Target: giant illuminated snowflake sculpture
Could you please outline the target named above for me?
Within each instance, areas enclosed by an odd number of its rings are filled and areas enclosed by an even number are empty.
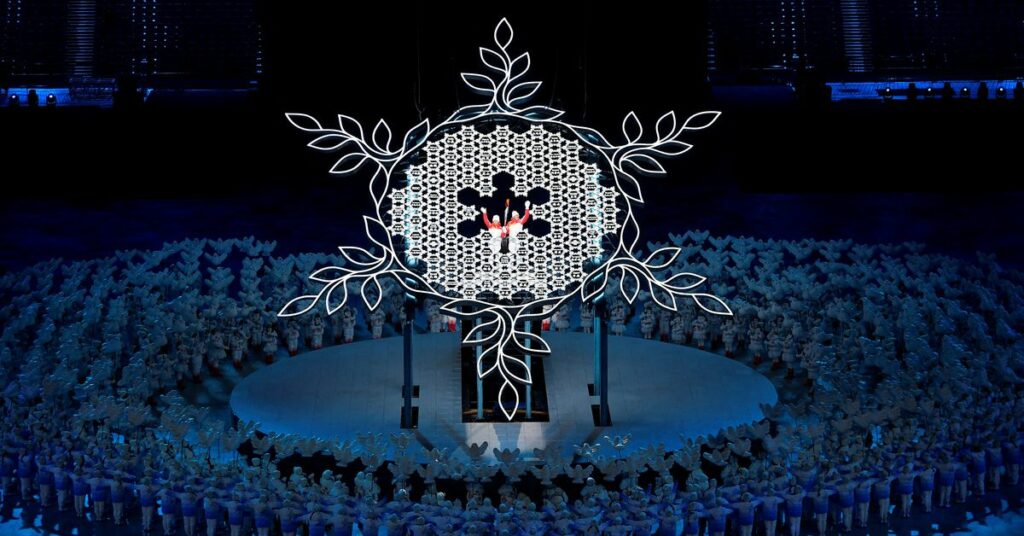
[[[530,54],[510,55],[513,30],[504,18],[494,30],[495,49],[480,47],[480,58],[491,74],[461,73],[466,86],[490,99],[488,103],[463,107],[435,126],[426,120],[412,127],[397,144],[388,125],[381,119],[368,136],[356,119],[339,114],[337,127],[325,127],[309,114],[286,114],[293,126],[317,136],[308,145],[317,150],[342,152],[330,173],[346,175],[368,166],[374,171],[369,188],[376,212],[364,217],[366,235],[375,248],[340,247],[347,266],[321,268],[308,277],[323,285],[317,294],[295,297],[278,312],[282,317],[302,315],[322,300],[329,315],[346,303],[350,284],[358,284],[361,297],[372,311],[382,299],[381,278],[394,278],[407,292],[440,300],[447,314],[480,320],[462,343],[483,346],[476,368],[480,378],[498,372],[503,382],[499,395],[503,412],[510,421],[520,403],[516,384],[533,383],[528,365],[513,354],[550,354],[545,340],[521,328],[526,320],[541,320],[578,294],[585,302],[600,297],[612,279],[630,304],[644,287],[659,306],[676,311],[678,298],[687,298],[711,314],[732,315],[726,303],[713,295],[697,291],[706,278],[686,272],[669,273],[680,248],[666,247],[641,258],[634,251],[640,235],[632,205],[644,202],[635,174],[665,175],[658,159],[681,155],[693,146],[680,140],[684,133],[713,125],[720,112],[700,112],[679,123],[673,111],[661,116],[648,137],[633,111],[622,121],[624,143],[612,143],[598,131],[559,120],[564,112],[545,106],[525,106],[542,83],[522,80],[530,66]],[[547,234],[531,233],[528,225],[518,235],[515,251],[489,247],[490,236],[483,226],[469,236],[459,232],[459,224],[481,218],[477,208],[459,201],[459,192],[468,189],[483,197],[493,195],[495,175],[510,174],[517,197],[539,187],[548,193],[547,200],[534,206],[530,216],[551,225]]]

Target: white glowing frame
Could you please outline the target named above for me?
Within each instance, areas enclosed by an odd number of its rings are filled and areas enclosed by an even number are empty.
[[[614,145],[596,130],[558,120],[564,112],[543,105],[521,107],[537,92],[542,82],[521,80],[530,67],[529,52],[512,58],[507,50],[515,34],[504,17],[492,33],[497,49],[479,48],[480,61],[497,75],[461,73],[462,80],[473,91],[490,97],[488,104],[464,106],[433,127],[427,119],[407,131],[400,146],[394,146],[391,128],[381,118],[368,138],[358,120],[339,113],[339,128],[324,128],[316,118],[302,113],[286,113],[289,123],[301,130],[319,135],[307,145],[319,151],[345,150],[329,172],[341,175],[351,174],[368,164],[376,165],[369,186],[376,213],[364,217],[365,232],[380,253],[351,245],[338,248],[350,267],[329,266],[314,271],[308,279],[324,284],[317,294],[299,296],[289,301],[277,315],[290,318],[311,311],[323,298],[328,316],[339,310],[348,301],[348,283],[358,283],[363,301],[372,312],[380,305],[383,294],[380,278],[393,277],[407,292],[440,300],[442,312],[461,318],[481,320],[465,337],[462,344],[483,346],[476,368],[481,379],[497,371],[504,381],[498,393],[503,413],[511,422],[520,404],[519,392],[513,383],[532,384],[532,378],[526,362],[506,353],[511,347],[530,355],[550,354],[550,347],[541,337],[515,328],[526,321],[541,321],[578,294],[585,303],[603,296],[613,271],[617,271],[619,291],[630,305],[637,299],[643,281],[657,305],[675,312],[679,296],[690,299],[709,314],[732,316],[732,311],[718,296],[695,291],[707,278],[683,271],[661,280],[654,273],[669,269],[681,250],[677,247],[664,247],[639,260],[633,251],[639,239],[639,227],[633,213],[633,203],[643,203],[640,186],[632,172],[647,175],[666,175],[657,158],[680,156],[693,146],[678,139],[684,132],[706,129],[718,119],[720,111],[697,112],[679,125],[674,112],[665,113],[656,121],[653,141],[641,141],[645,130],[634,112],[629,112],[621,124],[626,143]],[[612,174],[616,188],[626,204],[625,216],[618,232],[618,243],[606,261],[560,295],[549,295],[516,305],[498,304],[471,298],[449,296],[437,290],[419,274],[405,265],[381,216],[381,206],[390,188],[390,178],[401,162],[421,149],[429,137],[438,131],[490,118],[513,118],[541,125],[549,124],[574,133],[584,145],[594,150]],[[510,393],[515,399],[510,411],[505,404]],[[708,308],[702,301],[718,304],[717,309]]]

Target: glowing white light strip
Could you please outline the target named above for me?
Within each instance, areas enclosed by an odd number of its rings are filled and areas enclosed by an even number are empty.
[[[640,235],[632,204],[644,202],[636,174],[665,175],[660,158],[679,156],[693,147],[679,139],[685,132],[704,129],[715,123],[721,112],[699,112],[679,124],[673,111],[659,117],[649,137],[637,115],[630,111],[621,123],[625,143],[614,144],[596,130],[558,120],[565,112],[541,105],[525,107],[542,83],[522,80],[532,63],[528,52],[512,57],[507,49],[515,36],[506,18],[494,30],[495,49],[480,47],[480,60],[492,73],[462,73],[462,80],[472,90],[490,98],[488,104],[464,106],[433,127],[427,119],[408,130],[397,146],[390,126],[380,119],[368,138],[358,120],[339,114],[337,128],[327,128],[310,115],[289,112],[286,119],[298,129],[315,134],[309,148],[342,153],[330,172],[347,176],[369,165],[375,171],[368,185],[376,213],[364,217],[365,231],[374,248],[340,247],[348,266],[318,269],[310,278],[325,284],[318,294],[295,297],[278,312],[283,317],[305,314],[323,298],[328,314],[338,310],[348,299],[347,283],[358,283],[366,306],[374,311],[382,299],[381,277],[392,277],[409,292],[439,300],[443,314],[484,320],[462,342],[484,347],[477,362],[481,378],[497,371],[504,381],[498,394],[504,414],[511,421],[520,403],[516,383],[533,383],[526,363],[506,353],[512,348],[535,355],[551,353],[541,337],[514,329],[526,320],[542,320],[578,293],[585,302],[603,296],[613,275],[619,279],[619,290],[631,304],[642,286],[646,286],[655,302],[668,310],[677,310],[679,297],[687,298],[709,314],[732,315],[730,308],[714,294],[695,292],[707,279],[692,273],[678,273],[661,280],[654,273],[669,270],[680,249],[668,246],[639,261],[634,251]],[[523,195],[532,185],[547,188],[552,200],[536,208],[536,218],[560,221],[545,237],[533,236],[524,228],[517,254],[493,254],[487,247],[487,232],[470,239],[460,236],[457,222],[480,217],[475,207],[462,206],[454,196],[463,185],[489,196],[493,174],[504,170],[516,175],[515,192]],[[529,132],[517,135],[506,128],[485,135],[475,127],[484,121],[513,119],[531,124]],[[583,251],[570,259],[564,274],[554,277],[534,269],[552,261],[553,251]],[[557,158],[559,170],[516,176],[539,158]],[[481,144],[488,144],[493,156],[487,161],[458,166],[461,153],[480,153]],[[480,263],[497,262],[511,267],[495,278],[484,277]],[[401,172],[398,168],[409,156],[425,152],[427,162]],[[584,148],[599,156],[601,166],[584,164],[578,156]],[[601,251],[601,238],[612,233],[619,238],[613,250]],[[610,172],[615,189],[603,186],[597,180],[600,168]],[[509,304],[507,298],[522,290],[532,295],[525,303]],[[386,197],[391,202],[391,226],[385,225],[381,207]],[[590,273],[583,273],[584,260],[607,259]],[[406,263],[421,260],[426,263],[426,276],[412,270]],[[564,224],[568,221],[584,221],[587,213],[597,213],[597,221],[586,225]],[[392,235],[403,237],[406,256],[398,255]],[[392,190],[391,177],[407,177],[407,185]],[[616,198],[625,205],[621,219],[616,218]],[[437,211],[422,208],[423,202],[442,203]],[[453,217],[439,215],[452,207],[459,212]],[[504,302],[480,299],[489,292]],[[584,216],[572,219],[573,203]],[[510,410],[505,408],[508,395],[515,398]],[[500,165],[493,155],[495,150],[502,158]]]

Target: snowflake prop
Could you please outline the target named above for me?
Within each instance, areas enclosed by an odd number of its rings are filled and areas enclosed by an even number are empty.
[[[476,368],[480,378],[496,372],[503,381],[499,394],[503,413],[511,421],[520,403],[517,385],[533,383],[528,365],[516,355],[551,353],[544,339],[522,329],[525,320],[540,321],[576,295],[586,302],[601,298],[612,280],[630,304],[644,288],[659,306],[676,311],[679,299],[691,300],[709,314],[732,315],[730,308],[717,296],[697,291],[707,279],[688,272],[669,273],[680,248],[664,247],[641,259],[635,250],[640,234],[632,206],[644,202],[636,175],[665,175],[659,159],[681,155],[693,147],[680,139],[686,132],[704,129],[716,122],[720,112],[698,112],[679,124],[673,111],[660,116],[649,136],[634,112],[627,114],[622,124],[623,143],[612,143],[598,131],[559,120],[565,112],[541,105],[526,106],[542,83],[522,80],[530,67],[530,53],[511,56],[512,28],[503,18],[494,30],[495,48],[479,48],[480,58],[491,74],[462,73],[462,80],[472,90],[489,98],[488,103],[463,107],[434,126],[427,119],[408,130],[397,144],[387,123],[380,119],[368,136],[358,120],[339,114],[337,127],[324,127],[316,118],[300,113],[285,114],[293,126],[316,136],[307,146],[318,150],[342,153],[330,172],[346,176],[366,167],[374,172],[368,186],[376,212],[364,217],[365,231],[374,248],[340,247],[346,266],[321,268],[308,277],[323,285],[317,294],[296,297],[281,309],[279,317],[303,315],[322,301],[331,315],[347,302],[350,284],[356,285],[368,308],[375,310],[382,300],[381,278],[392,278],[408,292],[440,300],[445,314],[479,320],[462,343],[483,346]],[[476,206],[460,202],[460,191],[486,198],[495,194],[494,178],[501,173],[511,177],[517,198],[541,188],[548,197],[531,208],[531,223],[507,235],[499,249]],[[466,235],[458,230],[468,222],[479,222],[476,232]],[[549,226],[547,233],[531,232],[539,220]]]

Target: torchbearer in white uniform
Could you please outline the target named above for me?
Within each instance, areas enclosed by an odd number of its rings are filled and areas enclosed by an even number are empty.
[[[520,247],[518,236],[523,229],[523,227],[528,221],[530,217],[530,201],[526,201],[524,215],[520,218],[518,211],[512,211],[512,215],[507,224],[508,248],[511,254],[516,254]],[[508,200],[506,200],[506,205],[508,204]]]
[[[481,209],[484,225],[491,237],[488,242],[488,246],[493,254],[499,254],[501,249],[502,243],[506,235],[507,231],[506,227],[502,224],[499,216],[495,215],[489,220],[486,207]]]

